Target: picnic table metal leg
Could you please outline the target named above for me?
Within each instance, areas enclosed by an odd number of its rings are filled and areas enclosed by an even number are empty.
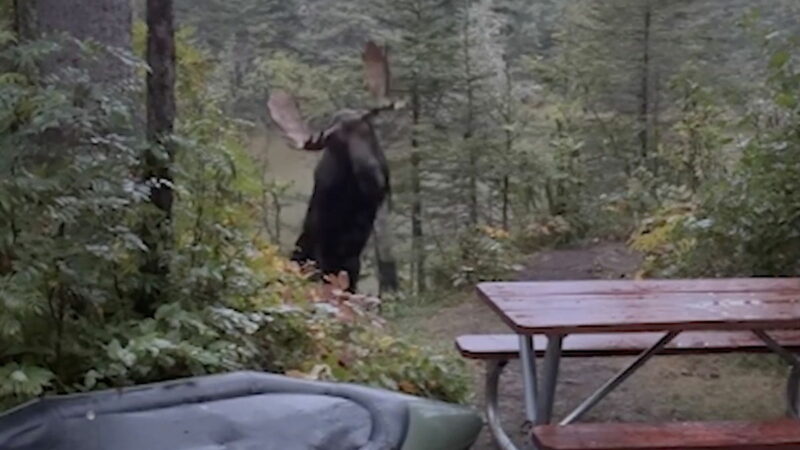
[[[800,412],[798,408],[798,383],[800,383],[800,360],[795,354],[784,347],[765,331],[761,330],[752,330],[754,334],[760,338],[769,348],[787,362],[791,367],[791,371],[787,381],[787,399],[789,415],[795,418],[800,418]]]
[[[524,397],[526,416],[527,421],[531,424],[537,424],[537,401],[538,393],[536,363],[536,357],[533,340],[533,337],[528,335],[520,335],[520,355],[523,374]]]
[[[548,343],[545,355],[543,374],[543,380],[539,408],[537,412],[538,424],[549,424],[551,421],[555,398],[562,348],[564,335],[547,335]]]
[[[485,393],[486,391],[486,416],[489,429],[496,445],[502,450],[518,450],[512,441],[503,429],[499,412],[499,392],[499,384],[502,373],[507,364],[507,360],[493,360],[487,361]]]
[[[790,365],[794,367],[800,365],[800,360],[790,351],[785,348],[775,340],[766,332],[762,330],[752,330],[754,334],[758,337],[774,352],[780,356]]]
[[[576,409],[560,422],[560,425],[568,425],[579,419],[600,401],[661,350],[673,340],[680,332],[669,332],[651,347],[638,356],[634,361],[606,383],[580,405]]]
[[[787,393],[788,411],[790,416],[796,419],[800,418],[800,408],[798,408],[798,389],[800,382],[800,367],[794,364],[787,381]]]

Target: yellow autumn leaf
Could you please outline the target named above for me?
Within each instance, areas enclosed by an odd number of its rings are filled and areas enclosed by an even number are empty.
[[[398,386],[401,391],[408,394],[415,395],[419,394],[420,392],[416,385],[406,380],[405,380],[398,382]]]

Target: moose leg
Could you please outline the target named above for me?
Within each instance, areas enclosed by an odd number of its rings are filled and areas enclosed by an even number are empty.
[[[344,262],[343,268],[347,272],[349,280],[349,286],[347,290],[351,293],[356,293],[357,289],[357,285],[359,281],[360,275],[361,262],[359,256],[352,256],[354,257],[347,258]]]
[[[361,262],[359,255],[352,255],[348,256],[334,253],[330,254],[322,253],[320,264],[320,270],[323,276],[333,275],[334,277],[338,276],[341,272],[347,273],[349,281],[347,291],[355,294],[360,275]]]
[[[313,281],[320,281],[322,277],[320,263],[316,255],[318,253],[314,248],[314,242],[309,231],[304,231],[298,239],[293,250],[290,260],[298,264],[303,270],[313,270],[309,279]],[[308,265],[312,263],[312,267]]]
[[[312,198],[303,221],[301,233],[296,242],[290,259],[298,264],[302,267],[310,262],[316,264],[315,271],[319,269],[320,260],[318,260],[320,251],[316,247],[319,241],[316,237],[319,233],[315,225],[319,223],[314,211],[314,195]]]
[[[338,265],[337,270],[342,270],[347,272],[350,281],[348,291],[352,293],[356,292],[360,277],[361,261],[360,257],[372,231],[372,226],[375,215],[372,209],[354,216],[349,228],[341,237],[336,249],[338,254]]]
[[[300,264],[303,264],[314,259],[312,253],[312,248],[313,248],[309,232],[304,231],[296,241],[294,249],[292,253],[291,260]]]

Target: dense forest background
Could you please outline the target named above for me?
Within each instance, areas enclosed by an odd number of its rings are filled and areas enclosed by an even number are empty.
[[[408,99],[409,109],[382,122],[382,137],[393,162],[394,197],[389,240],[409,293],[423,294],[428,286],[459,285],[514,269],[509,253],[590,237],[625,238],[644,225],[637,246],[652,251],[655,265],[673,275],[792,274],[797,265],[787,231],[796,227],[785,199],[776,205],[771,186],[760,187],[769,198],[758,198],[752,177],[773,164],[750,152],[773,144],[752,141],[773,132],[769,127],[792,117],[794,106],[792,45],[796,36],[798,7],[792,1],[548,1],[336,2],[176,2],[181,22],[192,27],[194,39],[215,57],[229,113],[261,124],[266,120],[263,105],[271,89],[282,88],[298,93],[307,114],[324,121],[336,109],[365,101],[359,77],[358,50],[368,36],[388,45],[393,61],[395,95]],[[272,221],[272,235],[294,236],[297,221],[291,213]],[[287,193],[308,193],[302,174],[289,171],[299,189],[283,186]],[[754,222],[746,228],[724,220],[750,213]],[[686,235],[663,242],[659,236],[680,225]],[[780,212],[773,216],[757,210],[768,203]],[[305,200],[287,195],[283,201]],[[280,231],[282,218],[290,230]],[[680,242],[682,249],[666,249]]]
[[[408,106],[379,120],[380,137],[392,164],[393,200],[376,225],[370,258],[386,312],[403,303],[430,301],[446,291],[512,275],[520,256],[547,246],[566,245],[586,239],[625,240],[647,257],[640,276],[795,275],[800,261],[800,6],[795,0],[336,0],[174,0],[177,54],[174,125],[155,127],[146,112],[149,36],[146,1],[110,0],[68,11],[55,0],[25,3],[1,0],[0,18],[0,381],[0,405],[14,404],[45,392],[70,392],[210,372],[249,368],[368,383],[451,400],[463,400],[467,392],[456,362],[385,334],[373,298],[321,291],[285,262],[310,185],[314,157],[290,152],[266,116],[266,100],[275,88],[294,92],[311,123],[324,124],[335,110],[369,103],[361,78],[360,49],[371,38],[388,47],[393,71],[393,94]]]

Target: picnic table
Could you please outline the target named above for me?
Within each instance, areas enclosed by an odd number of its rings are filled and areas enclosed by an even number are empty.
[[[719,336],[726,336],[724,346],[718,342],[707,345],[735,352],[740,347],[755,346],[747,339],[759,341],[763,350],[777,353],[793,367],[800,366],[796,357],[786,346],[797,347],[800,327],[800,279],[757,279],[647,280],[607,280],[540,282],[504,282],[482,283],[477,286],[478,294],[517,335],[524,387],[524,401],[527,420],[533,425],[545,425],[551,422],[562,352],[580,350],[565,344],[565,339],[575,339],[577,347],[591,336],[616,336],[615,348],[640,347],[643,336],[650,340],[631,364],[606,383],[559,423],[563,426],[575,422],[655,355],[675,347],[674,341],[683,334],[695,336],[687,347],[704,349],[704,340],[719,340]],[[534,336],[546,338],[545,347],[541,380],[537,376],[537,350],[534,345]],[[794,409],[797,403],[797,370],[793,370],[789,386],[789,401]],[[627,337],[640,343],[626,345]],[[490,341],[484,341],[484,345],[492,346]]]

